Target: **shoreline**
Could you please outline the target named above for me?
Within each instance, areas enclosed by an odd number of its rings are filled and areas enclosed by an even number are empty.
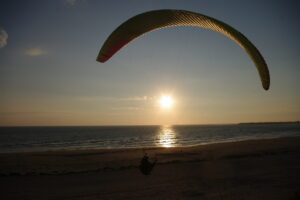
[[[112,170],[127,168],[138,168],[139,161],[146,152],[153,160],[154,157],[158,159],[158,165],[167,163],[178,162],[184,162],[205,161],[220,158],[234,157],[263,156],[263,151],[268,151],[270,152],[275,150],[277,154],[284,153],[289,153],[284,151],[282,152],[277,151],[278,147],[291,147],[295,148],[300,142],[300,136],[294,137],[285,137],[258,139],[254,139],[237,141],[227,141],[215,143],[211,143],[181,147],[137,147],[115,148],[83,149],[77,149],[71,150],[67,149],[27,152],[0,153],[0,176],[23,175],[52,175],[76,173],[81,173]],[[203,154],[209,152],[211,156],[203,156]],[[232,148],[235,147],[242,147],[238,150]],[[60,167],[63,165],[68,165],[68,167]],[[122,162],[118,161],[122,158]]]
[[[9,152],[0,152],[0,158],[2,156],[1,155],[10,154],[24,154],[45,153],[55,153],[66,152],[70,151],[68,152],[95,151],[118,151],[116,150],[124,151],[129,150],[158,149],[165,149],[184,148],[188,148],[201,146],[218,144],[229,143],[244,142],[249,141],[270,140],[284,138],[295,138],[300,137],[300,135],[298,136],[279,136],[273,137],[246,139],[230,140],[226,140],[215,142],[210,142],[192,145],[180,146],[167,147],[159,146],[141,146],[137,147],[133,146],[134,147],[104,147],[106,148],[101,147],[97,148],[77,148],[71,149],[73,148],[49,149],[45,150],[29,151],[19,151],[13,152],[15,151]]]

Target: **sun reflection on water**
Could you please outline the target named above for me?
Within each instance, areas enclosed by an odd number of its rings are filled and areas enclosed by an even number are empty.
[[[158,140],[158,146],[167,147],[175,147],[177,142],[176,133],[171,126],[162,126],[159,131],[157,136]]]

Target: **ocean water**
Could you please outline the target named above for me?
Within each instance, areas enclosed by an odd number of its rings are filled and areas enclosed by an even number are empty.
[[[269,123],[247,124],[219,125],[195,125],[161,126],[102,126],[80,127],[0,127],[0,153],[15,152],[26,152],[43,151],[65,149],[85,149],[108,148],[153,147],[166,147],[189,146],[204,144],[248,140],[254,139],[273,138],[289,136],[300,136],[300,122],[296,123]]]

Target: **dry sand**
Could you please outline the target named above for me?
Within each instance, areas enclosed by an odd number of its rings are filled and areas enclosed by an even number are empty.
[[[150,176],[144,176],[138,169],[139,162],[143,155],[143,149],[84,150],[25,153],[0,154],[0,199],[51,199],[55,200],[82,199],[88,200],[93,199],[210,199],[223,200],[270,199],[295,200],[300,199],[300,136],[291,138],[284,138],[248,141],[203,145],[194,147],[176,148],[144,148],[151,158],[157,157],[158,163]]]

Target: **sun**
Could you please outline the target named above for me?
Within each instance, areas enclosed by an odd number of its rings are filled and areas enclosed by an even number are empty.
[[[172,107],[174,103],[174,100],[169,96],[163,96],[161,97],[159,102],[161,107],[167,109],[173,108]]]

